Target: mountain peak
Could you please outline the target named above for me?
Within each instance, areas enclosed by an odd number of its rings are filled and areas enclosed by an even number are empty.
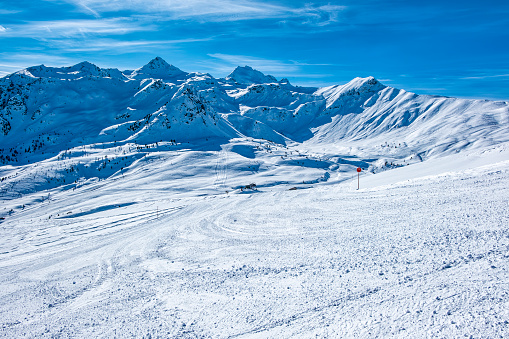
[[[87,61],[84,61],[69,67],[64,67],[64,72],[68,73],[71,72],[76,72],[83,76],[103,76],[102,71],[101,73],[101,68],[92,63],[91,63]]]
[[[42,78],[67,79],[66,80],[79,78],[82,77],[106,77],[125,78],[117,69],[103,69],[94,64],[87,61],[83,61],[72,66],[60,67],[54,67],[42,65],[29,67],[25,70],[35,77]]]
[[[349,82],[343,85],[337,86],[336,89],[338,93],[349,94],[347,93],[356,92],[362,93],[369,92],[376,92],[386,87],[386,86],[381,83],[375,78],[372,76],[363,78],[361,77],[356,77]]]
[[[134,71],[131,76],[132,78],[137,79],[151,78],[166,79],[173,78],[182,75],[187,74],[175,66],[168,63],[160,57],[156,57],[148,63],[142,67]]]
[[[188,74],[176,67],[166,62],[162,57],[156,57],[151,60],[144,66],[135,70],[131,75],[131,78],[136,79],[156,78],[157,79],[168,79],[177,77],[183,75]]]
[[[245,67],[237,66],[235,70],[226,77],[227,80],[232,80],[238,83],[249,84],[257,83],[256,84],[277,82],[277,79],[271,75],[267,75],[249,66],[243,66]]]
[[[363,78],[358,76],[344,85],[339,85],[321,88],[315,93],[319,95],[323,95],[327,100],[327,108],[335,109],[338,105],[343,106],[346,98],[351,98],[346,101],[352,100],[356,102],[364,100],[364,101],[375,93],[382,90],[387,87],[381,83],[375,78],[372,76]]]
[[[369,76],[364,78],[360,77],[357,77],[353,79],[345,85],[349,87],[350,88],[360,88],[373,87],[377,87],[384,86],[384,85],[380,83],[377,79],[372,76]]]
[[[167,63],[164,59],[158,56],[157,56],[144,66],[144,67],[148,67],[154,69],[160,68],[164,68],[171,67],[171,65]]]
[[[87,61],[83,61],[79,63],[69,67],[71,69],[99,69],[99,67],[94,64]]]

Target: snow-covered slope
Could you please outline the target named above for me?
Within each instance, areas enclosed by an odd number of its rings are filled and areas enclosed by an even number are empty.
[[[356,141],[378,143],[392,143],[413,149],[422,156],[427,156],[461,151],[466,148],[484,147],[506,141],[509,134],[509,103],[483,100],[468,100],[415,94],[382,85],[373,78],[362,79],[358,78],[345,85],[322,88],[316,92],[327,97],[327,107],[323,113],[331,116],[331,122],[321,126],[310,141],[316,143],[336,143],[342,141]]]
[[[86,62],[69,67],[34,66],[0,79],[0,337],[165,337],[261,338],[362,337],[508,337],[509,242],[507,209],[509,197],[509,103],[424,96],[385,86],[372,77],[354,79],[347,84],[322,88],[299,87],[243,66],[222,80],[207,74],[185,72],[157,58],[135,71],[103,69]]]
[[[504,337],[508,335],[509,240],[507,206],[509,195],[509,147],[501,145],[484,153],[447,156],[440,175],[414,171],[413,165],[401,168],[391,182],[387,177],[392,171],[369,176],[370,187],[356,191],[352,181],[331,185],[295,184],[311,174],[295,165],[291,171],[284,166],[263,168],[278,157],[240,140],[217,152],[201,152],[171,148],[147,153],[124,173],[108,174],[103,180],[91,179],[2,201],[2,208],[13,211],[5,214],[0,229],[0,335],[4,337],[153,337],[276,338],[349,337],[372,338],[405,337]],[[107,173],[113,163],[138,153],[133,145],[116,150],[86,149],[92,154],[69,154],[69,158],[55,163],[41,163],[35,172],[24,168],[11,171],[9,180],[24,175],[21,186],[58,166],[68,166],[73,157],[81,162],[80,174],[89,158],[100,158]],[[231,184],[257,182],[258,190],[231,191]],[[264,187],[270,175],[289,182]],[[490,167],[479,167],[483,158]],[[302,157],[292,161],[312,161]]]

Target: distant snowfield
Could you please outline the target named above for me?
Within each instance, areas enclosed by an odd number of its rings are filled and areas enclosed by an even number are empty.
[[[155,150],[140,158],[123,173],[110,173],[103,179],[95,178],[2,199],[1,210],[13,210],[0,225],[0,334],[5,337],[175,337],[252,338],[371,337],[508,337],[509,329],[509,146],[505,144],[430,160],[379,173],[361,175],[361,190],[357,190],[355,164],[345,164],[327,180],[312,181],[321,170],[316,146],[256,146],[256,141],[234,140],[215,151],[161,150]],[[64,160],[49,160],[33,166],[3,167],[1,176],[8,176],[12,191],[22,191],[27,182],[35,182],[39,173],[59,172],[67,166]],[[88,149],[82,154],[74,153],[70,161],[83,165],[103,157],[130,156],[126,145],[126,149]],[[256,183],[259,190],[233,189],[252,182]],[[284,152],[295,154],[297,150],[306,156],[282,159]],[[292,165],[291,161],[314,161],[315,166]],[[32,180],[15,180],[21,176]]]

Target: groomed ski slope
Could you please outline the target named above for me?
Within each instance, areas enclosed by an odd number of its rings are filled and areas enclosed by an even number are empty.
[[[70,189],[56,188],[2,201],[3,208],[16,210],[0,224],[0,336],[8,338],[96,337],[103,338],[290,338],[336,337],[341,338],[436,338],[501,338],[509,335],[509,146],[503,144],[487,149],[447,156],[375,174],[362,174],[360,191],[353,170],[346,180],[319,182],[290,190],[291,185],[277,184],[263,186],[256,190],[224,192],[239,170],[230,162],[237,155],[227,148],[210,155],[210,170],[201,177],[185,176],[185,171],[192,175],[193,159],[190,152],[177,182],[186,187],[165,186],[164,168],[175,179],[171,166],[157,167],[157,176],[148,175],[146,167],[135,167],[127,176],[117,175]],[[288,171],[279,175],[290,182],[300,182],[303,171]]]

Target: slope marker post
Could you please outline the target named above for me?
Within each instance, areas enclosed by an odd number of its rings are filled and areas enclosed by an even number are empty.
[[[358,178],[358,186],[357,190],[361,189],[360,188],[360,172],[363,170],[359,167],[357,168]]]

